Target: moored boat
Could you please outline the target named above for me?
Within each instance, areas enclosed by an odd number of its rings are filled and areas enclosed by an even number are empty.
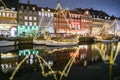
[[[51,41],[46,41],[46,46],[74,46],[78,44],[77,42],[63,42]]]
[[[41,40],[33,39],[33,44],[40,45],[45,45],[46,43],[46,41],[45,40]]]
[[[5,40],[1,40],[0,43],[0,47],[9,46],[17,45],[18,44],[17,41],[11,41]]]

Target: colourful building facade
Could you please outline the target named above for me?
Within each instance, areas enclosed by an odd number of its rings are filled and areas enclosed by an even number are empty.
[[[18,27],[17,31],[18,29],[18,36],[21,36],[23,35],[26,36],[24,35],[29,36],[33,36],[37,34],[39,29],[38,26],[38,12],[37,7],[38,9],[37,5],[31,4],[30,4],[29,0],[27,4],[21,3],[18,4],[18,25],[19,23]]]

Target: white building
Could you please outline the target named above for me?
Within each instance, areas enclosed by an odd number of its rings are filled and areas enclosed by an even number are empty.
[[[39,28],[40,32],[45,31],[47,31],[51,34],[55,33],[54,32],[54,9],[49,8],[45,8],[39,7],[38,10],[38,20]]]

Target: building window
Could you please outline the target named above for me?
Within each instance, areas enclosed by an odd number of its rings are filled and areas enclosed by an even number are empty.
[[[50,13],[48,13],[48,17],[50,17]]]
[[[35,10],[33,14],[36,15],[37,15],[37,12]]]
[[[2,13],[0,11],[0,17]]]
[[[19,11],[19,14],[22,14],[22,11]]]
[[[33,7],[33,10],[35,10],[35,7]]]
[[[29,22],[29,25],[32,26],[32,22]]]
[[[53,17],[53,13],[51,13],[51,17]]]
[[[5,13],[2,13],[3,16],[5,16]]]
[[[13,14],[11,12],[10,17],[13,17]]]
[[[39,10],[38,14],[41,15],[41,12]]]
[[[31,17],[30,15],[29,20],[32,20],[32,16]]]
[[[11,10],[15,11],[15,9],[16,8],[12,7]]]
[[[19,16],[19,19],[22,20],[23,19],[22,16]]]
[[[24,11],[24,15],[25,13],[27,16],[28,12],[29,11]]]
[[[25,26],[29,25],[28,24],[28,22],[25,22]]]
[[[28,17],[26,16],[23,18],[26,20],[28,20]]]
[[[29,6],[27,6],[27,10],[29,10]]]
[[[44,9],[41,10],[44,11]]]
[[[50,12],[50,9],[47,10]]]
[[[24,6],[21,6],[21,9],[24,9]]]
[[[47,13],[45,13],[45,16],[47,16]]]
[[[32,15],[32,11],[29,11],[29,15]]]
[[[34,20],[37,20],[36,16],[35,18],[34,16]]]
[[[19,21],[19,23],[21,26],[23,22],[21,21]]]
[[[42,16],[44,16],[44,12],[42,12]]]
[[[6,16],[9,17],[9,13],[6,13]]]
[[[38,23],[34,22],[34,26],[37,26],[37,24]]]

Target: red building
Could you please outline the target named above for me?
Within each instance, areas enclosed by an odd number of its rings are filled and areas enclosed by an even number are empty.
[[[63,10],[59,2],[58,2],[54,15],[54,30],[55,34],[57,37],[60,36],[66,36],[67,32],[67,31],[69,28],[69,11],[70,10],[66,9]]]
[[[71,34],[80,34],[81,33],[80,28],[81,30],[81,23],[80,25],[81,19],[81,14],[78,13],[80,12],[73,10],[71,10],[70,13],[69,17],[69,21],[70,25],[69,23],[69,29],[68,33]]]
[[[60,36],[64,36],[68,35],[66,36],[70,35],[79,34],[86,36],[91,34],[92,30],[92,17],[89,12],[88,10],[83,10],[77,9],[73,10],[65,9],[63,10],[59,2],[57,5],[57,6],[54,16],[54,30],[56,35],[57,33],[57,37]]]
[[[67,17],[67,13],[60,10],[58,10],[56,14],[55,12],[54,19],[54,27],[55,31],[54,29],[56,35],[59,36],[65,36],[67,33],[67,31],[69,27],[69,20],[68,22],[69,18]]]
[[[88,10],[84,10],[82,13],[81,20],[81,34],[85,36],[87,36],[91,34],[92,30],[92,18]]]

